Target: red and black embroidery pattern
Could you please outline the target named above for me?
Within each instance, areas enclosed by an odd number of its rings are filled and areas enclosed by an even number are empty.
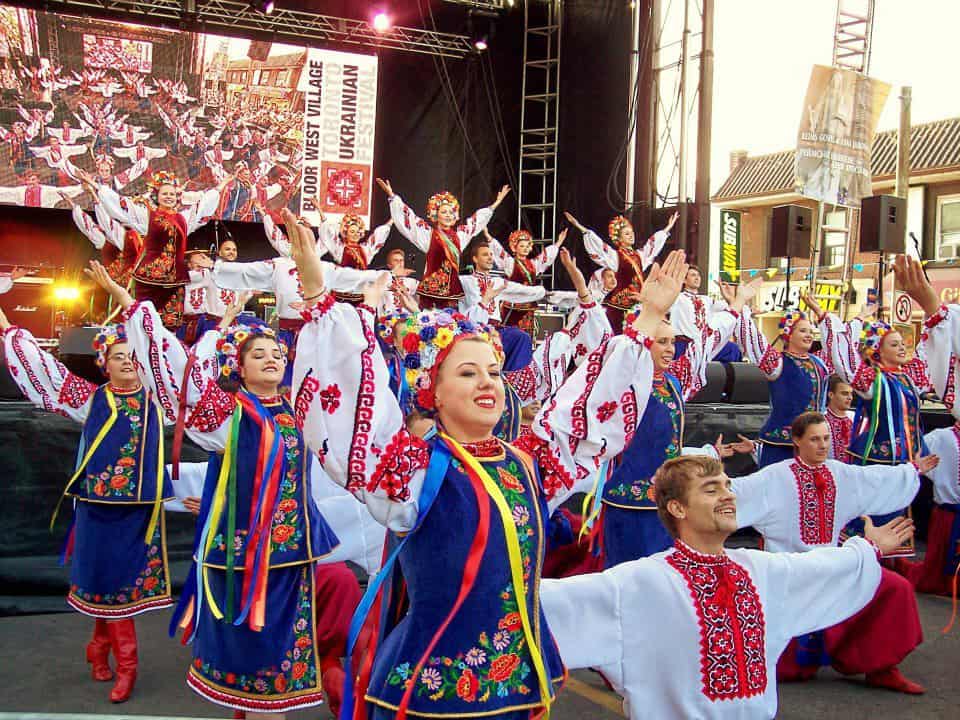
[[[91,395],[96,389],[95,385],[83,379],[78,376],[68,372],[59,393],[59,402],[77,410],[86,403]]]
[[[349,452],[347,482],[347,488],[362,486],[365,480],[366,463],[375,402],[375,379],[373,365],[373,354],[376,347],[376,341],[372,328],[362,313],[358,313],[367,346],[361,351],[360,358],[361,373],[354,417],[354,430]]]
[[[429,451],[426,443],[403,428],[394,435],[384,450],[366,488],[367,492],[373,492],[382,487],[391,501],[406,501],[410,498],[409,485],[415,472],[427,468],[429,460]],[[364,486],[354,484],[352,480],[347,486],[347,490],[356,490]]]
[[[799,504],[799,520],[802,542],[807,545],[831,544],[833,531],[836,495],[836,486],[832,474],[826,465],[813,468],[799,462],[795,462],[790,465],[796,481]]]
[[[203,433],[213,432],[223,424],[232,414],[236,408],[235,397],[220,388],[215,380],[209,380],[188,421],[185,426]]]
[[[700,629],[702,693],[712,701],[728,700],[752,697],[763,693],[767,685],[765,653],[765,623],[762,605],[754,584],[745,569],[725,555],[713,556],[698,553],[678,541],[674,552],[666,557],[666,561],[683,577],[690,592]]]
[[[768,346],[758,364],[759,369],[768,377],[773,375],[780,367],[783,359],[781,352],[772,346]]]

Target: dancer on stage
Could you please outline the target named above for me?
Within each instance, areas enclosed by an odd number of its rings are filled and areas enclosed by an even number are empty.
[[[881,575],[877,552],[897,547],[913,533],[909,524],[894,529],[868,526],[868,540],[853,537],[840,548],[819,548],[800,554],[724,548],[725,541],[737,528],[737,500],[719,461],[701,455],[670,459],[656,474],[658,513],[676,540],[674,549],[603,571],[541,583],[541,596],[546,615],[567,667],[596,667],[625,699],[625,709],[633,720],[644,718],[774,718],[777,712],[776,661],[791,638],[841,622],[866,606],[877,590]]]
[[[132,693],[138,670],[138,645],[133,616],[173,605],[166,552],[165,518],[161,504],[174,496],[163,463],[163,421],[151,391],[138,380],[133,353],[122,326],[105,325],[95,338],[96,361],[108,380],[99,387],[67,371],[55,358],[39,348],[29,331],[11,325],[0,311],[6,360],[12,377],[28,400],[39,408],[57,413],[83,424],[81,446],[76,467],[61,497],[75,502],[73,526],[67,540],[66,555],[72,550],[68,604],[79,612],[95,619],[93,636],[85,651],[95,680],[108,681],[116,677],[109,699],[117,703],[126,701]],[[111,671],[109,656],[112,650],[117,673]]]
[[[831,445],[830,428],[824,415],[808,411],[795,418],[791,430],[797,458],[770,465],[749,476],[734,478],[732,489],[737,497],[737,520],[739,527],[754,527],[763,537],[766,552],[807,552],[816,547],[836,547],[845,525],[856,517],[892,513],[911,503],[919,488],[919,475],[937,467],[937,456],[919,457],[914,465],[857,467],[828,458]],[[820,664],[830,664],[843,675],[866,674],[866,684],[909,694],[922,694],[925,688],[905,678],[896,666],[923,640],[915,595],[909,581],[884,567],[876,595],[868,605],[846,621],[826,629],[822,636],[800,638],[792,642],[779,661],[777,672],[780,680],[806,680],[814,677]],[[892,529],[911,527],[912,520],[895,517],[888,526]],[[822,659],[823,649],[829,658]]]
[[[62,195],[71,207],[73,220],[80,231],[100,252],[102,263],[112,277],[123,286],[128,286],[142,249],[142,237],[134,230],[125,227],[120,223],[110,217],[102,205],[98,202],[96,190],[88,184],[87,189],[94,199],[93,206],[94,218],[88,214],[66,194]]]
[[[397,230],[422,252],[426,253],[426,265],[423,277],[418,288],[419,304],[423,309],[446,308],[455,308],[464,294],[459,279],[460,253],[469,241],[486,227],[496,209],[510,191],[509,186],[503,186],[490,206],[478,210],[462,224],[456,225],[460,219],[460,203],[450,192],[437,193],[427,201],[427,222],[418,217],[393,190],[389,181],[377,178],[377,182],[387,195],[392,219]]]
[[[393,223],[392,219],[374,229],[364,240],[363,238],[366,228],[363,219],[354,213],[348,213],[342,216],[338,226],[333,226],[332,221],[326,221],[321,224],[319,241],[325,245],[332,258],[339,266],[359,270],[366,270],[374,257],[384,245],[389,235]],[[340,292],[335,295],[339,301],[358,305],[363,299],[362,293],[352,293]]]
[[[931,382],[946,407],[951,411],[956,422],[951,427],[938,429],[926,434],[924,441],[929,452],[937,454],[942,459],[937,468],[927,473],[933,485],[934,507],[930,517],[926,555],[922,563],[909,563],[906,575],[920,592],[949,595],[960,556],[958,552],[960,537],[960,407],[956,402],[956,379],[960,369],[960,304],[942,305],[918,260],[901,255],[895,262],[896,285],[906,291],[926,313],[925,328],[916,354],[925,358]]]
[[[139,300],[150,299],[159,312],[166,328],[175,329],[182,323],[184,288],[190,280],[185,258],[188,236],[211,219],[216,211],[220,188],[208,190],[196,205],[180,210],[181,187],[178,179],[170,173],[159,172],[154,174],[148,184],[151,191],[146,204],[122,196],[106,184],[98,185],[98,199],[112,218],[139,233],[143,238],[143,249],[133,275],[135,282],[135,297]],[[85,182],[96,185],[97,180],[85,171],[82,175]]]
[[[533,456],[493,438],[492,433],[504,410],[499,352],[486,329],[450,311],[424,311],[396,323],[394,328],[418,407],[436,418],[436,434],[423,441],[404,427],[401,409],[389,388],[388,372],[374,337],[374,313],[386,279],[368,291],[365,303],[356,308],[334,303],[326,290],[313,239],[304,231],[293,249],[308,298],[312,319],[302,331],[294,382],[302,390],[295,404],[310,447],[320,452],[327,474],[355,494],[394,535],[410,606],[395,627],[381,627],[359,670],[356,708],[345,702],[344,712],[377,720],[407,716],[532,718],[550,705],[564,673],[537,601],[548,501],[558,502],[596,468],[597,457],[621,451],[625,433],[635,429],[636,419],[628,414],[636,402],[641,415],[652,375],[647,341],[678,293],[684,268],[681,252],[670,256],[662,270],[656,267],[643,293],[644,311],[624,337],[610,341],[565,383],[539,418],[538,436],[526,445]],[[615,408],[598,419],[594,403],[612,403]],[[374,622],[382,615],[375,608],[368,617]],[[384,570],[370,592],[389,574]]]
[[[654,474],[664,462],[682,454],[706,454],[717,458],[754,450],[752,441],[724,445],[722,435],[714,446],[684,447],[685,420],[684,405],[706,384],[706,366],[722,348],[736,324],[743,305],[756,294],[760,283],[755,282],[735,288],[724,286],[729,306],[707,318],[707,332],[697,335],[683,356],[675,358],[674,327],[665,322],[659,326],[650,349],[654,364],[654,375],[651,395],[638,425],[640,431],[634,434],[609,477],[601,486],[602,510],[598,521],[601,525],[604,566],[609,567],[667,550],[673,542],[656,513],[656,488],[653,483]]]
[[[417,293],[419,283],[412,275],[414,271],[406,266],[406,260],[405,251],[401,248],[394,248],[387,252],[385,261],[387,269],[391,272],[391,281],[384,293],[380,308],[378,308],[378,315],[384,316],[401,312],[405,309],[405,296],[414,297]]]
[[[599,265],[616,273],[616,286],[608,293],[603,302],[615,334],[623,332],[625,313],[636,304],[638,294],[644,281],[643,274],[662,250],[680,213],[674,213],[664,228],[651,236],[639,251],[635,247],[635,231],[629,220],[619,215],[613,218],[608,225],[608,234],[613,247],[607,244],[593,231],[585,227],[568,212],[564,212],[566,219],[584,235],[584,244],[592,260]]]
[[[699,292],[702,281],[700,269],[691,265],[684,282],[684,289],[670,313],[671,323],[677,331],[676,352],[678,358],[682,356],[691,340],[702,335],[706,327],[707,320],[712,313],[722,309],[722,303],[717,303],[709,295],[701,295]],[[727,340],[715,359],[719,362],[738,362],[742,360],[742,353],[734,342]]]
[[[849,414],[853,399],[853,389],[841,376],[834,374],[828,379],[827,404],[825,416],[830,427],[831,443],[829,458],[843,462],[848,462],[847,450],[852,436],[853,421]]]
[[[135,302],[125,290],[112,281],[99,264],[92,262],[90,274],[123,308],[130,349],[142,360],[141,381],[146,383],[169,422],[176,420],[179,406],[185,408],[184,427],[190,438],[211,453],[198,522],[194,559],[171,629],[181,627],[194,652],[187,676],[187,686],[211,702],[245,711],[275,713],[318,705],[323,698],[315,616],[315,564],[339,543],[313,502],[310,487],[309,460],[291,403],[279,393],[286,360],[274,333],[268,327],[235,325],[223,332],[216,344],[217,363],[190,362],[186,349],[163,326],[151,301]],[[221,378],[231,390],[221,389]]]
[[[520,229],[511,232],[508,238],[509,255],[500,244],[484,227],[483,232],[493,256],[493,261],[505,274],[507,279],[520,285],[535,287],[542,287],[539,282],[539,277],[545,273],[555,261],[558,253],[567,235],[567,228],[561,231],[556,241],[547,246],[534,258],[529,257],[534,247],[530,232]],[[535,315],[537,306],[535,301],[520,301],[501,298],[503,324],[518,327],[533,337],[537,337],[538,331]]]
[[[459,311],[475,322],[481,324],[493,323],[498,325],[503,322],[501,311],[507,311],[507,305],[530,305],[536,308],[536,303],[547,294],[543,286],[517,282],[504,277],[491,275],[495,262],[495,249],[487,239],[479,236],[469,242],[464,249],[462,257],[464,270],[469,270],[469,273],[460,275],[459,280],[464,294],[459,303]],[[531,332],[514,323],[518,329],[513,331]],[[509,328],[503,328],[504,332],[509,332]]]

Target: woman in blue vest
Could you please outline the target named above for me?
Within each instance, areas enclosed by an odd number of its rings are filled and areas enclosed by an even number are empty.
[[[79,612],[95,618],[94,634],[85,651],[95,680],[108,681],[115,678],[108,659],[112,650],[116,666],[116,679],[109,698],[115,703],[128,700],[137,677],[138,657],[134,615],[172,605],[162,502],[174,496],[163,463],[163,420],[137,375],[131,350],[121,326],[104,326],[95,338],[96,361],[108,380],[99,387],[73,374],[39,346],[28,330],[10,325],[0,311],[7,362],[13,378],[29,401],[39,408],[58,413],[83,424],[77,466],[61,497],[74,501],[74,517],[64,556],[73,554],[67,603]]]
[[[359,498],[391,532],[389,544],[397,548],[362,604],[373,639],[349,676],[359,678],[354,695],[346,697],[341,717],[405,718],[407,714],[434,717],[529,719],[549,708],[566,673],[539,605],[539,587],[545,542],[544,527],[551,507],[589,480],[606,456],[619,453],[647,403],[653,371],[649,340],[679,291],[685,268],[682,253],[672,254],[662,269],[655,268],[644,288],[644,310],[624,335],[602,344],[556,393],[534,422],[534,435],[521,448],[496,439],[492,433],[505,408],[500,351],[488,329],[450,311],[425,311],[393,325],[393,345],[399,350],[416,405],[436,419],[436,432],[421,440],[406,430],[374,333],[381,284],[368,289],[365,302],[356,308],[335,303],[323,286],[314,244],[304,233],[294,249],[311,317],[302,331],[294,375],[297,407],[310,448],[318,453],[328,474]],[[396,557],[405,583],[384,583]],[[578,290],[586,296],[586,283],[578,271]]]
[[[141,369],[141,380],[150,388],[167,420],[174,422],[179,416],[189,437],[211,454],[199,512],[193,564],[170,629],[183,628],[185,642],[193,642],[193,659],[187,674],[187,686],[211,702],[243,711],[276,714],[319,704],[323,698],[314,606],[316,591],[315,565],[340,542],[312,503],[307,452],[290,403],[279,392],[288,356],[270,328],[236,325],[221,333],[216,343],[216,358],[191,355],[163,325],[151,301],[136,302],[94,262],[89,273],[123,308],[128,339]]]

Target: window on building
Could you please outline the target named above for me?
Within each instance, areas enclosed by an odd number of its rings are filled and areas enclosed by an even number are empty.
[[[261,78],[262,70],[258,68],[258,69],[254,70],[252,85],[261,85]]]
[[[935,242],[935,259],[942,260],[960,258],[960,195],[938,197],[936,244]]]
[[[821,266],[838,266],[843,264],[847,236],[847,232],[837,231],[826,231],[824,235],[824,244],[822,252]],[[824,223],[825,227],[846,228],[847,224],[847,213],[842,208],[824,213]]]

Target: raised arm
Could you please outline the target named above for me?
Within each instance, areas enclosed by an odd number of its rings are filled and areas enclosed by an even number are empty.
[[[98,250],[103,248],[107,240],[106,235],[97,222],[78,205],[71,203],[72,207],[71,214],[76,226],[80,231]]]
[[[564,242],[568,233],[568,229],[564,228],[560,233],[556,241],[548,245],[536,256],[532,260],[537,274],[543,274],[553,265]]]
[[[26,398],[38,408],[60,414],[82,424],[89,414],[90,400],[97,389],[95,385],[68,371],[64,365],[38,346],[32,334],[26,329],[10,325],[4,314],[0,310],[0,329],[3,333],[3,341],[6,361],[12,378]]]
[[[274,271],[274,262],[270,260],[250,262],[234,262],[217,260],[214,266],[213,275],[213,280],[217,286],[227,289],[271,292],[275,292]]]
[[[126,238],[126,228],[120,223],[113,219],[100,203],[95,202],[93,207],[96,220],[106,239],[118,249],[123,250]]]
[[[578,221],[571,213],[565,211],[564,215],[568,222],[582,233],[584,245],[591,259],[603,268],[607,268],[616,272],[619,266],[619,260],[616,250],[603,241],[594,231],[589,229]]]
[[[197,203],[189,207],[182,210],[181,214],[186,221],[188,236],[207,223],[216,216],[219,204],[220,196],[220,188],[211,188],[203,193]]]
[[[469,243],[471,239],[486,228],[496,209],[503,200],[510,193],[510,186],[504,185],[499,191],[495,199],[490,206],[480,208],[464,220],[456,229],[456,237],[461,251]]]
[[[264,233],[269,243],[280,256],[287,257],[291,256],[290,242],[273,220],[269,213],[264,208],[261,213],[263,220]]]
[[[393,220],[391,219],[385,223],[375,228],[368,236],[362,244],[364,249],[365,255],[368,263],[372,262],[373,259],[382,248],[388,238],[393,225]]]
[[[782,353],[769,343],[760,331],[752,317],[752,312],[749,306],[744,306],[734,332],[734,338],[748,360],[758,366],[768,380],[774,380],[779,377],[783,367],[783,360]]]
[[[407,239],[422,252],[426,253],[429,248],[433,230],[432,226],[419,217],[411,208],[404,203],[400,196],[394,193],[389,182],[377,177],[377,182],[387,195],[391,218],[400,234]]]
[[[496,266],[502,270],[507,277],[511,276],[513,272],[515,262],[513,256],[509,254],[499,241],[484,228],[483,231],[486,239],[489,244]]]
[[[149,210],[145,205],[122,196],[106,184],[101,184],[97,189],[98,202],[103,206],[108,214],[116,221],[136,231],[142,235],[146,235],[149,229]]]

